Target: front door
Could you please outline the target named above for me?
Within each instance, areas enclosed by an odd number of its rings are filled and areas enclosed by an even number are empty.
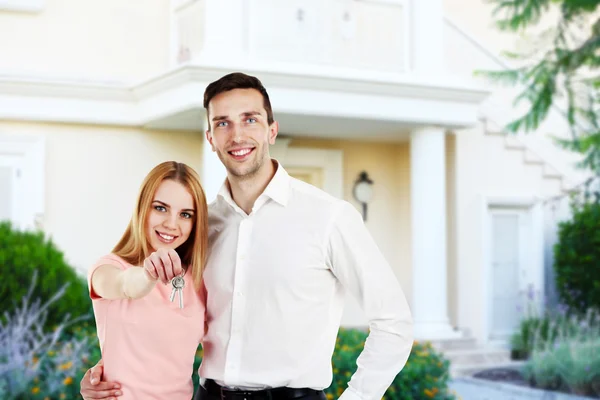
[[[489,279],[490,277],[490,339],[507,339],[517,328],[522,315],[520,311],[523,306],[523,293],[527,274],[526,255],[529,248],[528,240],[531,236],[531,215],[526,209],[514,208],[491,208],[490,213],[490,230],[490,255],[491,261]]]

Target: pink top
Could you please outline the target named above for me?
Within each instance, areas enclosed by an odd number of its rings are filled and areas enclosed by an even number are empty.
[[[101,298],[91,290],[91,278],[93,273],[99,266],[107,264],[114,265],[124,270],[128,268],[136,268],[114,254],[102,257],[88,272],[88,285],[93,303],[98,337],[104,363],[104,380],[120,382],[123,394],[119,399],[124,400],[150,400],[157,399],[190,400],[193,395],[192,375],[195,352],[204,334],[205,320],[205,308],[202,294],[195,291],[192,278],[189,272],[185,274],[184,308],[180,310],[177,295],[172,304],[169,299],[172,287],[158,282],[153,291],[141,299],[133,300],[109,300]]]

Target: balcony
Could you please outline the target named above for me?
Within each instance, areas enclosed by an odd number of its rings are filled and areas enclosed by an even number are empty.
[[[273,0],[174,0],[172,4],[172,66],[192,62],[197,65],[210,64],[225,60],[258,61],[272,65],[283,64],[307,64],[316,66],[337,67],[399,73],[407,72],[409,42],[407,0],[293,0],[289,1]]]

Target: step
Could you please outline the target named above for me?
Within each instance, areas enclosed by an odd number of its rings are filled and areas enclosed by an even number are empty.
[[[448,359],[453,365],[457,365],[461,364],[463,365],[495,363],[505,363],[510,361],[510,350],[501,348],[475,348],[471,349],[458,349],[443,352],[444,357]]]
[[[523,142],[522,142],[518,139],[512,136],[506,135],[505,138],[505,147],[508,149],[523,150],[527,149],[527,148]]]
[[[546,163],[544,165],[544,176],[545,178],[556,179],[562,179],[563,176],[555,168],[550,165]]]
[[[450,365],[450,374],[452,378],[471,376],[477,373],[487,369],[498,368],[521,368],[525,364],[524,361],[511,361],[503,363],[492,363],[484,364],[480,363],[474,364]]]
[[[531,165],[535,165],[544,166],[544,162],[542,158],[532,151],[528,149],[523,149],[523,158],[525,163]]]
[[[433,340],[429,341],[436,350],[444,352],[449,350],[462,349],[471,349],[476,347],[476,340],[471,337],[461,337],[463,338],[443,339],[437,340]]]

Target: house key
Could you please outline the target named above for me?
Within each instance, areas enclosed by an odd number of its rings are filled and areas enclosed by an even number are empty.
[[[179,305],[180,309],[183,309],[184,305],[183,300],[183,289],[185,286],[185,281],[183,277],[184,276],[175,276],[171,281],[172,286],[173,288],[170,297],[170,301],[173,302],[176,294],[177,292],[179,299]]]

